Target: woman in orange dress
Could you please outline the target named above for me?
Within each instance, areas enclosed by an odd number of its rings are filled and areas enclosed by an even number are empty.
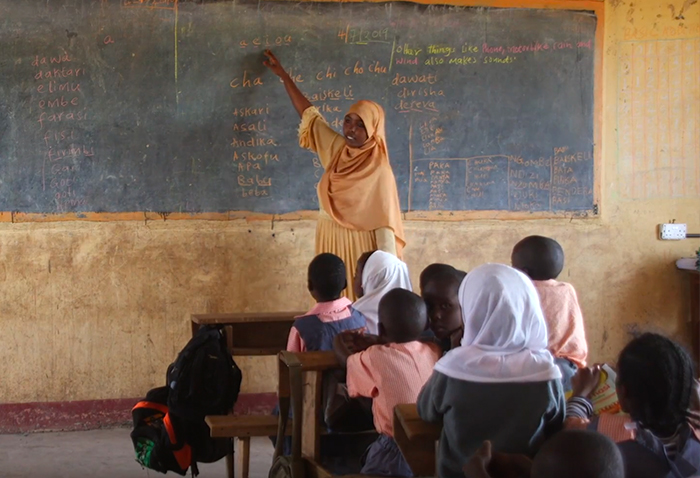
[[[389,160],[385,134],[385,116],[382,107],[372,101],[362,100],[353,105],[344,118],[342,135],[333,130],[319,112],[297,87],[275,56],[267,49],[265,65],[275,74],[280,77],[291,100],[301,119],[299,130],[299,145],[317,153],[325,171],[318,185],[318,194],[320,210],[316,233],[316,253],[332,253],[340,257],[346,264],[349,285],[353,283],[356,263],[362,254],[369,251],[382,250],[401,257],[405,241],[396,181]],[[351,300],[355,299],[352,287],[347,287],[346,294]]]

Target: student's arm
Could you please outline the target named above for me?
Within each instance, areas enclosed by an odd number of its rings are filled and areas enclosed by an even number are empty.
[[[585,429],[589,427],[591,418],[593,414],[593,406],[589,399],[590,394],[595,390],[599,382],[601,371],[599,366],[581,368],[572,379],[572,384],[573,392],[566,404],[566,409],[564,429]]]
[[[346,381],[348,389],[348,393],[350,397],[359,397],[376,398],[378,390],[376,386],[377,381],[374,377],[377,368],[382,366],[385,359],[377,348],[372,348],[365,351],[354,354],[347,359],[347,370]]]
[[[293,105],[300,117],[301,117],[306,109],[312,106],[312,104],[298,88],[287,72],[284,69],[281,64],[275,56],[270,50],[265,50],[264,55],[268,58],[263,64],[282,80],[286,91]]]
[[[430,378],[419,394],[417,402],[417,407],[418,413],[421,419],[427,422],[434,423],[441,423],[443,418],[443,400],[446,392],[447,378],[445,375],[434,371]]]

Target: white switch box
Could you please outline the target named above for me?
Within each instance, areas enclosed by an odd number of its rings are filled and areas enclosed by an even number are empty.
[[[661,240],[681,240],[686,238],[687,230],[687,224],[673,224],[661,224],[659,227],[659,236]]]

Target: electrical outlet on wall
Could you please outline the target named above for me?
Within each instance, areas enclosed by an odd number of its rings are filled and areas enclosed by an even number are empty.
[[[662,240],[681,240],[686,239],[687,231],[687,224],[674,224],[661,224],[659,227],[659,238]]]

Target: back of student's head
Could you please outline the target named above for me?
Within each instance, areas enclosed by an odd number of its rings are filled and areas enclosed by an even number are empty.
[[[582,430],[570,430],[560,432],[543,445],[534,460],[531,472],[531,478],[621,478],[625,476],[622,456],[616,444],[604,435],[592,431]]]
[[[666,337],[651,333],[646,333],[631,341],[623,350],[618,358],[618,394],[623,407],[638,424],[661,436],[669,436],[675,433],[679,425],[686,421],[688,408],[690,403],[695,373],[693,363],[687,352],[680,346]]]
[[[338,256],[328,253],[322,253],[315,257],[308,266],[308,284],[309,290],[316,300],[320,302],[332,301],[338,299],[347,285],[346,270],[344,262]]]
[[[400,343],[409,342],[417,339],[426,328],[427,320],[427,308],[422,298],[409,290],[397,288],[385,294],[380,301],[378,313],[379,317],[379,334],[388,341]]]
[[[422,292],[426,284],[430,281],[437,275],[448,273],[454,273],[459,271],[452,266],[447,264],[438,263],[434,263],[429,265],[421,272],[419,280],[419,285]]]
[[[564,264],[564,252],[560,244],[553,239],[541,236],[529,236],[517,243],[513,249],[511,259],[513,267],[522,271],[526,274],[533,280],[543,280],[556,279],[562,271]]]

